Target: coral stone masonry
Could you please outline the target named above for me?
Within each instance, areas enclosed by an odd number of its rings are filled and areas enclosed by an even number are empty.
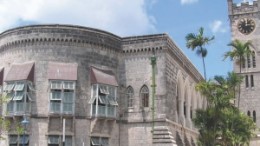
[[[1,94],[6,96],[10,99],[2,107],[2,115],[11,121],[10,130],[4,135],[7,139],[0,142],[1,146],[17,145],[38,146],[49,145],[62,146],[64,134],[66,146],[92,146],[96,145],[117,146],[148,146],[152,145],[159,146],[191,146],[195,145],[198,132],[192,123],[191,119],[195,114],[196,109],[205,107],[205,100],[199,93],[195,91],[194,86],[204,79],[191,62],[175,44],[167,34],[159,34],[139,36],[121,37],[105,31],[91,28],[69,25],[32,25],[8,30],[0,34],[0,80]],[[154,54],[156,58],[155,78],[156,88],[154,103],[154,118],[152,118],[153,113],[152,100],[152,68],[150,59]],[[16,127],[25,117],[29,122],[22,137],[17,134]],[[154,131],[151,130],[154,124]]]

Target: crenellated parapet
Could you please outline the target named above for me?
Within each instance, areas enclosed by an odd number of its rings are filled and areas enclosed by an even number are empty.
[[[163,46],[164,46],[167,39],[165,36],[165,34],[156,34],[154,35],[137,36],[131,37],[126,37],[122,39],[123,53],[128,53],[126,54],[133,53],[150,52],[154,52],[161,51]]]
[[[83,47],[89,45],[94,45],[114,50],[115,51],[121,51],[121,38],[115,35],[108,32],[96,29],[79,26],[67,25],[33,25],[31,26],[20,27],[8,30],[0,34],[0,51],[10,48],[14,48],[27,46],[38,45],[51,45],[74,46],[81,46]]]
[[[260,10],[260,2],[259,0],[255,1],[253,1],[253,3],[246,2],[242,2],[239,4],[233,3],[233,1],[232,0],[228,0],[229,16],[236,15],[238,15],[250,13],[250,14],[259,12]]]

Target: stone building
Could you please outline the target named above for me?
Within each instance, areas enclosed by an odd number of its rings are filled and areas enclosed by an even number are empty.
[[[249,56],[245,56],[246,60],[241,64],[241,75],[244,76],[244,80],[241,86],[241,94],[239,107],[245,114],[246,112],[248,116],[252,117],[258,127],[260,127],[260,98],[258,97],[260,92],[260,84],[258,84],[260,79],[260,70],[259,61],[260,46],[259,48],[260,40],[260,0],[254,1],[251,3],[247,2],[243,2],[239,4],[235,4],[232,0],[227,0],[228,4],[228,11],[230,22],[232,36],[232,40],[238,39],[244,42],[251,41],[253,45],[251,48],[253,54]],[[260,131],[256,131],[257,136],[253,139],[250,145],[254,145],[256,146],[260,145]],[[240,65],[234,62],[234,71],[240,74]]]
[[[60,25],[34,25],[10,29],[0,34],[0,77],[1,93],[8,98],[8,102],[3,105],[2,114],[11,121],[10,131],[6,135],[6,140],[1,141],[0,145],[15,146],[22,144],[33,146],[62,146],[63,131],[65,131],[65,146],[92,146],[96,145],[123,146],[143,146],[147,145],[164,146],[190,146],[195,145],[198,134],[191,121],[196,109],[205,107],[205,99],[193,89],[195,84],[204,79],[189,60],[170,38],[167,34],[162,34],[126,37],[120,37],[105,31],[80,26]],[[150,58],[154,55],[157,60],[155,75],[156,91],[155,98],[154,119],[152,105],[152,68]],[[17,127],[25,117],[29,121],[22,135],[17,134]]]

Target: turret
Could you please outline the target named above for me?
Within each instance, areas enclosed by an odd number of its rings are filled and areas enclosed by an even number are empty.
[[[233,0],[227,0],[228,4],[228,12],[229,16],[233,14]]]

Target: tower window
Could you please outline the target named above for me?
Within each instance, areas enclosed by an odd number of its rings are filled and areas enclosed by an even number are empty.
[[[257,112],[253,111],[253,121],[256,122],[256,113]]]
[[[253,50],[252,55],[252,63],[254,69],[256,67],[256,63],[255,52]]]
[[[250,80],[251,84],[251,87],[254,87],[254,79],[253,75],[250,76],[251,82]]]
[[[251,59],[249,55],[247,55],[247,63],[249,69],[251,66]]]
[[[245,68],[246,66],[246,62],[244,58],[242,61],[242,68]]]
[[[249,87],[248,75],[246,75],[245,78],[245,83],[246,87]]]

